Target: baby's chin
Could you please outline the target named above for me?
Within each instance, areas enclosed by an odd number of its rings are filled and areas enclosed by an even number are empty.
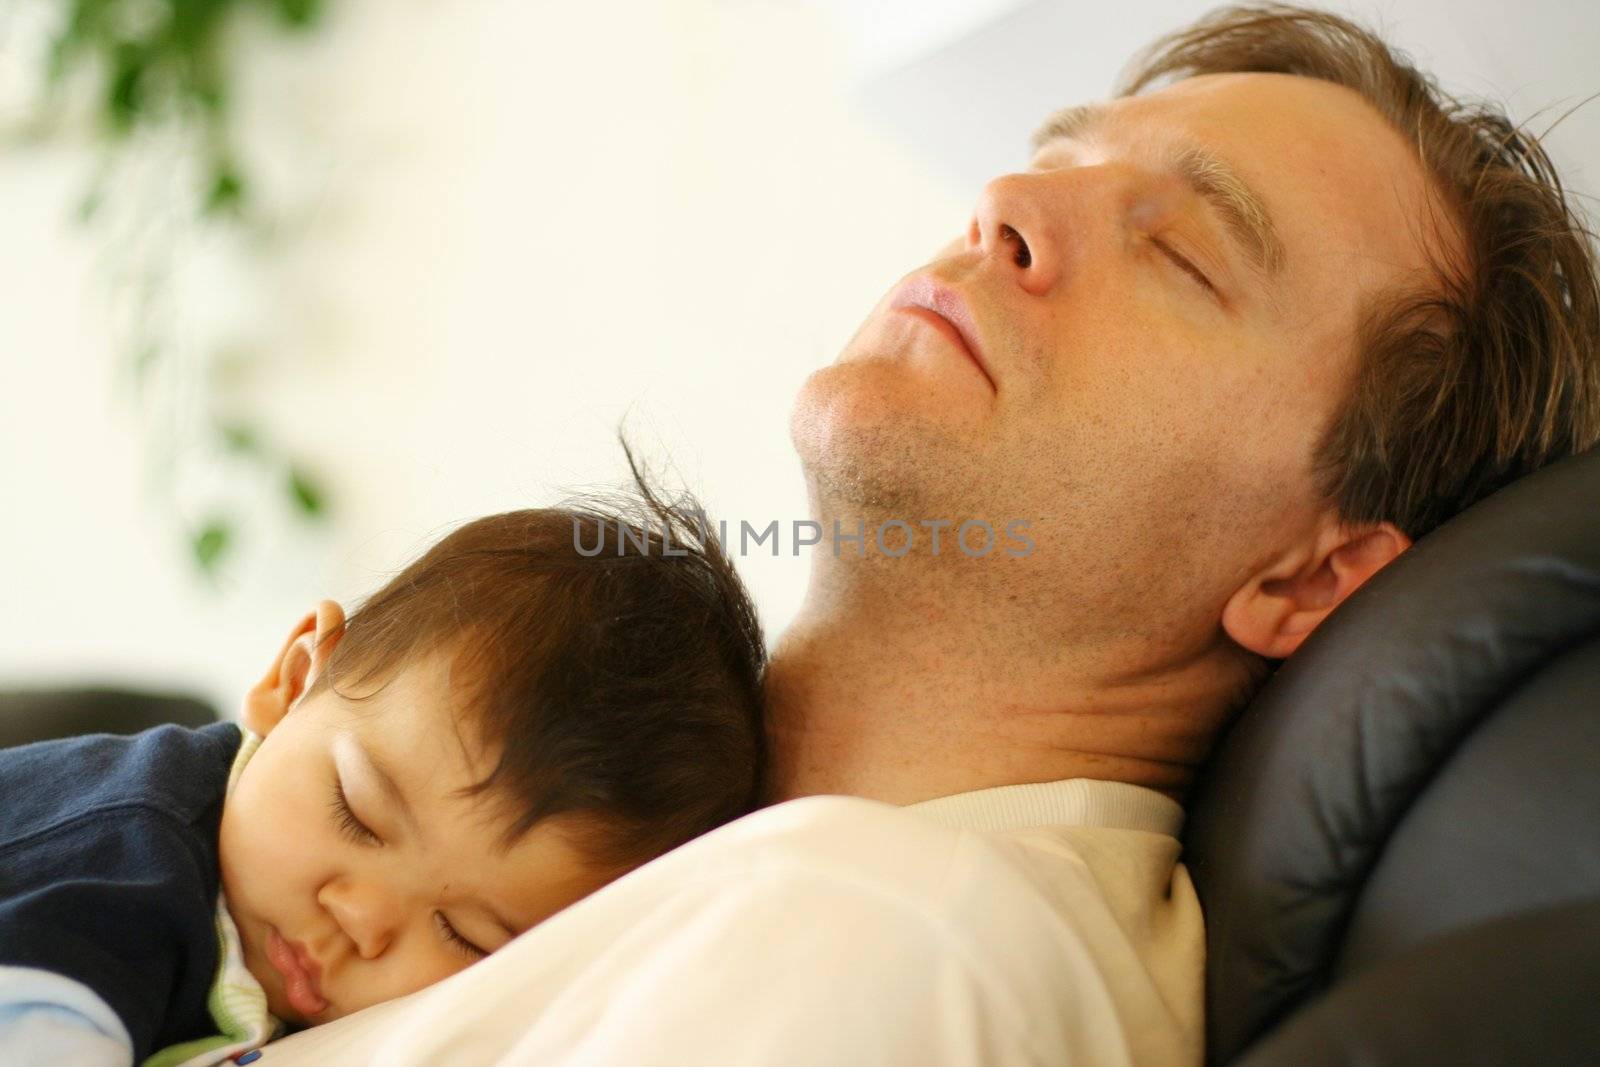
[[[342,1013],[330,1005],[329,1008],[313,1017],[308,1018],[297,1012],[286,1003],[276,1004],[269,998],[269,1010],[292,1032],[323,1024],[340,1017]]]

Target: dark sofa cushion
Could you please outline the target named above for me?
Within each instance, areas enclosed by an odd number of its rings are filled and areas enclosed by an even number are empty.
[[[1224,1064],[1289,1013],[1332,984],[1459,925],[1600,891],[1600,820],[1594,817],[1597,682],[1588,646],[1600,633],[1600,449],[1548,467],[1501,490],[1423,538],[1343,603],[1283,665],[1228,731],[1197,787],[1187,826],[1185,858],[1206,911],[1208,1060]]]
[[[167,722],[197,728],[218,720],[215,710],[205,703],[188,696],[137,691],[105,687],[76,687],[68,688],[0,689],[0,748],[91,733],[133,734]]]

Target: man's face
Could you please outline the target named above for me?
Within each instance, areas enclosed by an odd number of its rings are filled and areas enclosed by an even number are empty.
[[[1272,546],[1304,531],[1320,512],[1310,478],[1311,452],[1354,371],[1353,331],[1361,298],[1401,280],[1419,281],[1425,262],[1417,237],[1426,184],[1404,140],[1355,92],[1327,83],[1280,74],[1193,77],[1152,95],[1114,100],[1091,127],[1044,139],[1027,171],[997,178],[984,188],[967,233],[885,295],[835,363],[810,377],[793,412],[792,433],[822,514],[888,514],[914,524],[928,518],[1030,519],[1036,559],[1098,597],[1100,618],[1123,633],[1132,615],[1218,605]],[[1260,202],[1246,210],[1220,210],[1181,178],[1184,147],[1200,147],[1233,171]],[[1231,181],[1191,153],[1189,167],[1203,188],[1226,188]],[[964,305],[976,361],[940,319],[961,319],[948,300]],[[1272,238],[1260,248],[1234,235],[1242,223],[1270,219]],[[908,299],[943,313],[896,308]]]
[[[383,687],[358,704],[326,688],[296,704],[265,737],[224,803],[220,839],[223,888],[241,936],[246,965],[266,990],[272,1013],[291,1022],[317,1024],[417,990],[466,967],[540,921],[595,889],[604,881],[552,826],[540,822],[505,855],[495,851],[500,812],[489,797],[464,800],[448,794],[479,779],[492,767],[492,755],[476,751],[465,723],[459,738],[451,721],[448,658],[435,655],[403,668]]]

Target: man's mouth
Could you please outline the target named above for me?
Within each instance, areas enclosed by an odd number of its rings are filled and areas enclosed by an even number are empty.
[[[966,300],[958,291],[927,274],[914,276],[901,286],[891,299],[890,309],[906,312],[927,321],[967,354],[971,361],[988,381],[992,390],[996,386],[981,348],[976,321]]]
[[[301,943],[285,941],[275,927],[269,927],[266,949],[267,958],[283,979],[286,996],[291,1007],[307,1019],[328,1009],[328,1002],[321,994],[318,984],[320,968]]]

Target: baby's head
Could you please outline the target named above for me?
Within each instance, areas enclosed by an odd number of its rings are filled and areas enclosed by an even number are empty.
[[[346,621],[338,605],[325,601],[297,625],[268,673],[246,697],[242,721],[264,738],[225,800],[219,842],[223,888],[242,940],[246,965],[266,989],[272,1012],[292,1023],[320,1023],[421,988],[463,968],[626,871],[747,811],[754,801],[762,749],[760,687],[765,650],[754,611],[732,567],[691,511],[661,504],[641,483],[642,505],[629,511],[603,506],[521,511],[482,519],[456,530],[371,597]],[[620,517],[631,534],[618,550]]]

